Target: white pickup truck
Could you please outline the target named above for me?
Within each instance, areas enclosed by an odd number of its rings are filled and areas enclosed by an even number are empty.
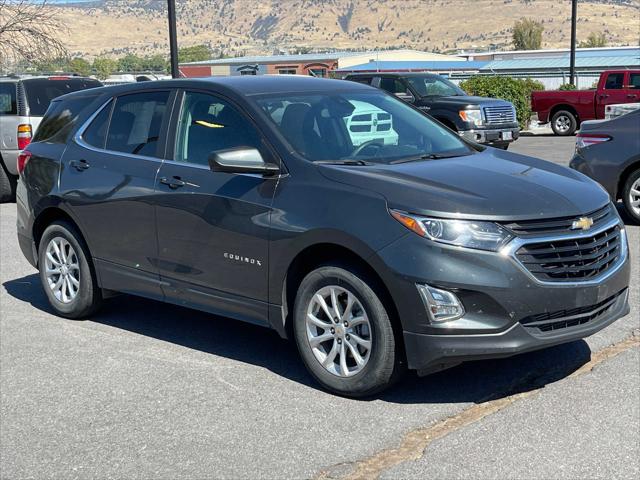
[[[103,86],[98,80],[73,76],[62,75],[58,76],[14,76],[0,77],[0,203],[12,201],[15,194],[15,187],[17,176],[17,159],[21,151],[28,145],[52,99],[70,92]]]

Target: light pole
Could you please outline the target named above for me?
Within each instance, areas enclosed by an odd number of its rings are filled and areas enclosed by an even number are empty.
[[[167,0],[168,6],[169,37],[171,72],[172,78],[180,78],[178,63],[177,29],[176,26],[176,13],[175,0]]]
[[[577,13],[577,0],[572,0],[572,6],[571,29],[571,42],[570,65],[570,84],[575,86],[575,68],[576,46],[576,35]]]

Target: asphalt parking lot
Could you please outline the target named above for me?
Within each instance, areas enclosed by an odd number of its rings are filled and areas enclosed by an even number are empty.
[[[299,362],[295,347],[268,330],[173,306],[126,296],[113,298],[92,321],[70,321],[52,316],[36,274],[19,252],[15,235],[15,205],[0,206],[0,478],[138,478],[143,479],[254,478],[637,478],[640,473],[640,227],[628,225],[632,254],[631,313],[589,339],[507,359],[469,363],[422,379],[410,374],[400,384],[373,400],[348,400],[320,391]],[[572,155],[574,138],[522,137],[510,150],[566,164]]]

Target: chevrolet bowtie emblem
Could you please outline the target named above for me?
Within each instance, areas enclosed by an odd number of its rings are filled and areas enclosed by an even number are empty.
[[[584,230],[589,230],[593,224],[594,223],[592,218],[590,217],[581,217],[581,218],[575,221],[573,221],[571,228],[573,230],[581,229]]]

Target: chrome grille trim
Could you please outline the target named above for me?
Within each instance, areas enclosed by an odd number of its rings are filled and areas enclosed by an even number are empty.
[[[500,106],[494,106],[484,107],[484,111],[485,119],[487,124],[495,124],[514,123],[516,120],[516,115],[513,107],[509,105],[504,105]]]
[[[586,231],[571,231],[563,235],[554,235],[531,237],[526,238],[516,237],[500,251],[501,255],[508,257],[537,284],[559,287],[583,286],[599,284],[617,272],[624,264],[628,257],[628,249],[626,233],[624,226],[617,217],[596,228]],[[517,253],[522,247],[553,242],[563,242],[575,240],[584,241],[612,229],[616,229],[619,235],[619,253],[613,262],[595,276],[582,279],[558,280],[544,280],[537,277],[520,259]]]

